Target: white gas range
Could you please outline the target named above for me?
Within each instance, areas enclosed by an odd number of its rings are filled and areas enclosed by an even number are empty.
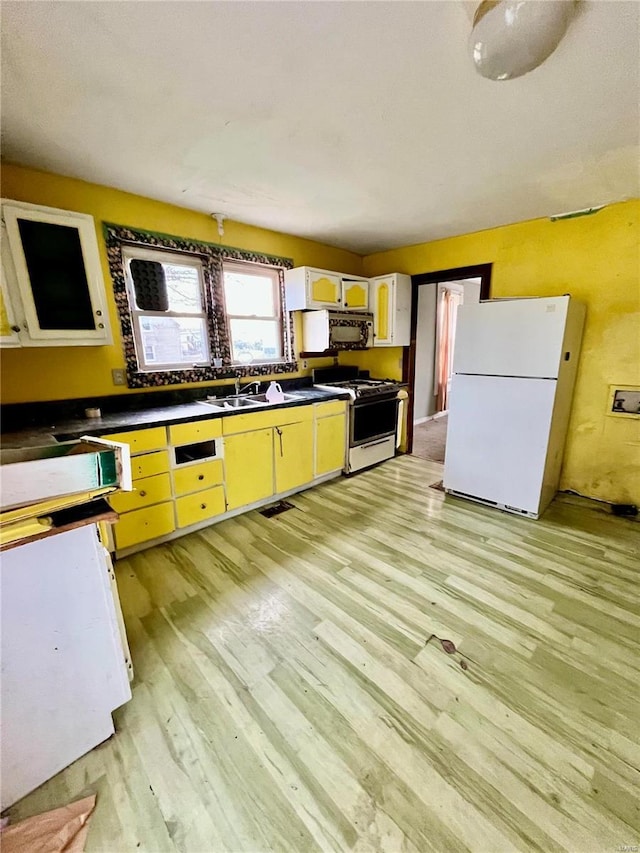
[[[375,380],[359,377],[358,367],[336,367],[313,370],[313,379],[314,387],[329,390],[342,390],[350,394],[349,419],[349,446],[345,473],[352,473],[395,456],[399,401],[398,396],[399,385],[390,380]]]

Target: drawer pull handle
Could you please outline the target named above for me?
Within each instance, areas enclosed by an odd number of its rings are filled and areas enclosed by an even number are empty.
[[[201,509],[206,509],[206,503],[202,503],[201,505]]]
[[[146,492],[145,490],[141,490],[139,493],[140,497],[145,497],[147,493]]]
[[[204,476],[205,475],[201,474],[198,476],[198,480],[202,481],[203,479],[204,481]]]

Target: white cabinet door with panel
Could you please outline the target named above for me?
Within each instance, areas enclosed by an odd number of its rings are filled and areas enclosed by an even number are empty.
[[[369,280],[364,278],[343,276],[341,282],[342,302],[342,306],[345,310],[352,311],[360,311],[367,312],[369,309]]]
[[[371,285],[374,319],[374,347],[389,346],[410,346],[411,298],[411,278],[407,275],[394,273],[384,276],[379,276],[371,279]]]
[[[5,273],[22,346],[76,346],[103,345],[112,343],[103,276],[100,262],[94,219],[89,215],[3,199],[2,204],[2,236]]]
[[[336,310],[342,308],[342,296],[341,273],[307,267],[298,267],[285,271],[285,286],[286,306],[287,310],[324,309]]]

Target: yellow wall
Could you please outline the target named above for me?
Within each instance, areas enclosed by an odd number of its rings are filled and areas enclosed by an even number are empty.
[[[561,487],[608,500],[640,503],[640,427],[637,420],[606,415],[609,384],[640,386],[640,204],[637,200],[613,205],[593,216],[552,223],[546,218],[371,255],[366,258],[311,241],[233,222],[226,222],[224,241],[226,245],[293,258],[295,265],[309,265],[367,275],[401,272],[412,274],[488,262],[493,262],[492,296],[530,296],[569,293],[586,303],[588,313]],[[100,222],[108,221],[217,243],[217,226],[207,215],[100,186],[7,164],[2,171],[2,196],[88,213],[96,219],[107,291],[112,292]],[[127,388],[112,385],[111,369],[124,367],[116,309],[111,297],[110,312],[115,342],[112,347],[18,349],[1,352],[2,403],[21,402],[127,393]],[[383,348],[362,353],[341,353],[340,362],[368,368],[373,376],[400,378],[401,348]]]
[[[14,165],[2,165],[2,197],[51,206],[89,214],[95,217],[104,275],[110,306],[110,316],[114,339],[114,346],[74,348],[55,347],[3,350],[1,361],[1,386],[3,403],[65,399],[127,393],[127,387],[112,385],[111,369],[124,367],[124,358],[101,226],[103,221],[211,242],[220,242],[233,247],[291,258],[296,266],[309,265],[356,274],[362,274],[362,259],[359,255],[311,241],[226,220],[224,238],[219,238],[216,224],[208,215],[101,186]],[[321,361],[309,364],[325,364]]]
[[[640,386],[640,200],[612,205],[592,216],[556,222],[540,219],[371,255],[364,259],[364,275],[377,275],[392,271],[414,274],[489,262],[493,263],[492,297],[569,294],[587,304],[587,317],[561,484],[561,488],[612,501],[640,503],[640,425],[637,419],[607,416],[609,384]]]
[[[369,370],[371,377],[401,380],[402,376],[402,365],[403,347],[382,347],[363,351],[344,351],[339,354],[339,365],[357,365],[363,370]]]

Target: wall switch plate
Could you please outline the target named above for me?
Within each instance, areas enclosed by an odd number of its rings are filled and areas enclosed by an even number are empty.
[[[126,386],[126,373],[124,369],[112,369],[112,380],[114,385]]]
[[[609,414],[619,415],[629,417],[640,417],[640,386],[610,386],[610,391]]]

